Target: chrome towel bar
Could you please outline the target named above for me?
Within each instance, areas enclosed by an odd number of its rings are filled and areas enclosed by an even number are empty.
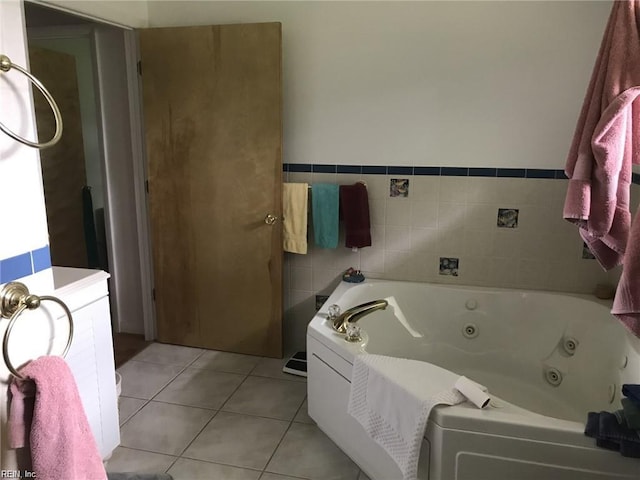
[[[62,135],[63,127],[62,117],[59,109],[53,97],[38,79],[22,67],[13,63],[6,55],[0,55],[0,71],[5,73],[13,68],[24,74],[41,92],[53,110],[56,124],[56,130],[53,138],[46,142],[40,143],[30,141],[12,132],[4,125],[0,121],[0,130],[12,138],[25,145],[39,149],[43,149],[52,146],[58,142]]]
[[[65,303],[56,297],[50,296],[39,296],[30,294],[28,289],[24,284],[17,282],[10,282],[5,285],[0,292],[0,316],[9,320],[3,339],[3,355],[6,366],[13,375],[21,379],[23,379],[11,362],[8,353],[8,345],[11,332],[19,316],[26,310],[34,310],[40,307],[42,301],[51,301],[60,305],[64,311],[69,321],[69,333],[67,343],[61,356],[65,357],[71,345],[73,339],[74,327],[72,315],[69,309]]]

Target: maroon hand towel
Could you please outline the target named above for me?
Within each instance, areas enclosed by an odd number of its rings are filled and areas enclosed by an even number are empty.
[[[349,248],[371,246],[370,222],[368,196],[366,186],[360,182],[353,185],[340,185],[340,202],[341,214],[344,221],[346,233],[346,239],[345,246]]]

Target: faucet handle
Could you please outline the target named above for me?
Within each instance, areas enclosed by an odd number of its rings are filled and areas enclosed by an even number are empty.
[[[346,328],[346,333],[345,340],[349,342],[358,342],[362,341],[361,332],[361,328],[357,324],[353,323],[347,323]]]
[[[333,304],[328,307],[328,319],[332,321],[339,317],[341,314],[341,310],[340,306],[336,304]]]

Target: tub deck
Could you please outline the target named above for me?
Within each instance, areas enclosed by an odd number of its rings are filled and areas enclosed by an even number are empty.
[[[578,323],[585,318],[559,320],[570,311],[584,318],[584,312],[608,313],[607,307],[582,296],[513,291],[504,292],[529,301],[538,301],[535,295],[550,296],[553,304],[535,310],[565,309],[557,312],[547,311],[549,328],[537,322],[534,331],[516,346],[509,339],[527,320],[503,327],[509,335],[500,332],[500,322],[486,299],[500,297],[500,290],[373,280],[366,287],[341,284],[310,323],[307,334],[309,414],[327,434],[374,480],[392,480],[401,477],[399,469],[383,449],[369,438],[362,428],[347,412],[353,357],[366,352],[429,361],[488,386],[492,397],[490,407],[480,410],[467,403],[455,406],[434,408],[429,420],[420,458],[419,478],[426,480],[540,479],[565,480],[640,479],[640,459],[624,458],[617,453],[595,447],[595,440],[584,435],[585,405],[576,399],[588,392],[587,402],[594,402],[594,411],[619,409],[619,393],[611,398],[607,384],[613,384],[618,391],[623,381],[640,377],[637,344],[622,327],[604,317],[601,331]],[[349,343],[331,329],[326,319],[327,306],[336,303],[345,309],[373,299],[369,294],[395,297],[401,312],[376,312],[362,319],[363,341],[358,344]],[[579,367],[584,363],[578,355],[587,355],[594,338],[602,342],[626,342],[594,371],[591,385]],[[434,310],[425,310],[424,304],[436,300],[454,319],[424,325],[414,318],[417,311],[431,317]],[[486,342],[473,344],[465,337],[446,339],[472,320],[480,330],[479,340],[486,331]],[[558,353],[558,339],[569,334],[581,340],[574,356]],[[564,373],[564,382],[559,388],[544,382],[542,370],[550,364]],[[406,292],[415,295],[417,289],[434,289],[435,298],[429,299],[424,294],[411,305]],[[526,372],[522,370],[521,359],[535,359]],[[467,308],[469,298],[480,303],[471,310]],[[464,307],[456,310],[450,307],[456,302]],[[545,341],[542,334],[558,336]],[[628,358],[621,370],[621,356]],[[571,305],[562,307],[565,298]],[[476,310],[479,315],[465,315]]]

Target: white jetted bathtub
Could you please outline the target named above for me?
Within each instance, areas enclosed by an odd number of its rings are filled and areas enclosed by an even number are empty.
[[[323,431],[374,480],[395,480],[401,478],[400,471],[384,450],[368,437],[358,422],[347,413],[353,355],[368,353],[421,360],[432,363],[485,385],[492,397],[490,405],[481,411],[468,403],[448,407],[438,406],[431,413],[421,451],[418,477],[422,480],[597,480],[640,479],[640,459],[622,457],[619,453],[597,448],[594,439],[583,434],[588,411],[613,411],[620,408],[621,384],[640,383],[640,342],[610,315],[608,306],[589,296],[389,281],[369,280],[357,285],[341,283],[309,325],[307,336],[309,413]],[[343,310],[376,299],[387,299],[390,307],[369,314],[357,322],[362,330],[362,342],[348,343],[326,320],[329,305],[336,304]]]

